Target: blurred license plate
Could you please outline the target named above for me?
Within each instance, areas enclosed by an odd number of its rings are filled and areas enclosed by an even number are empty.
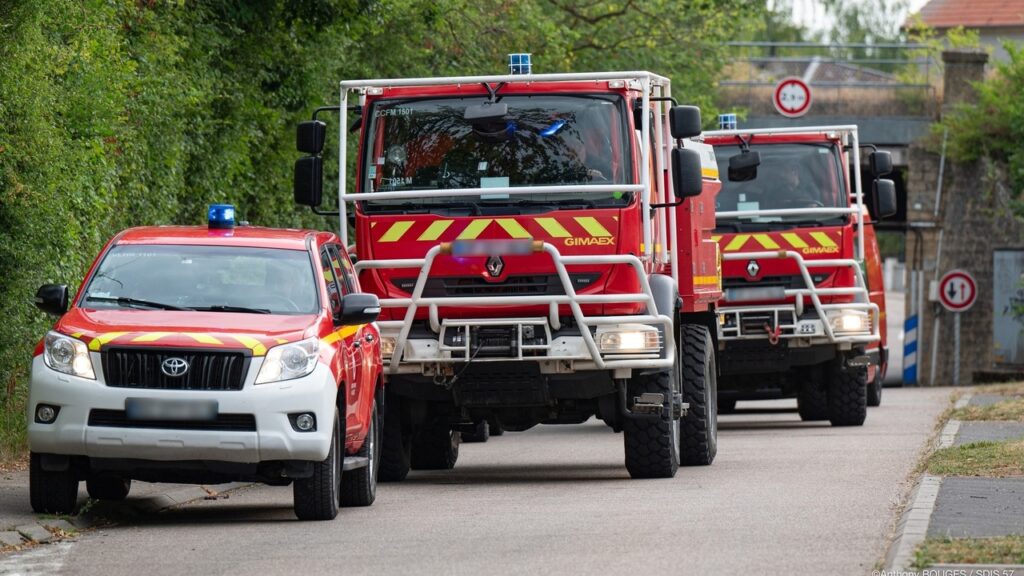
[[[458,240],[452,243],[452,254],[456,256],[479,256],[526,255],[534,251],[534,244],[531,238],[520,240]]]
[[[218,402],[214,400],[207,401],[128,398],[125,402],[126,417],[131,420],[170,420],[193,421],[214,420],[218,412]]]

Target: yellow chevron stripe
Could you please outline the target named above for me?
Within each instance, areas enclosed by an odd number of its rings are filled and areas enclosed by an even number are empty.
[[[712,235],[711,238],[712,241],[716,243],[717,243],[721,240],[722,236],[723,235]]]
[[[611,233],[593,217],[575,217],[576,222],[582,226],[591,237],[610,237]]]
[[[174,333],[169,332],[152,332],[137,337],[131,340],[133,343],[144,342],[153,342],[170,335]]]
[[[398,222],[395,222],[380,238],[379,242],[396,242],[412,227],[413,223],[412,221],[402,221]]]
[[[491,224],[492,220],[490,219],[484,219],[480,220],[472,220],[469,224],[456,239],[463,240],[470,240],[478,238],[481,233]]]
[[[74,338],[79,339],[84,334],[81,332],[76,332],[69,335],[72,336]]]
[[[115,339],[128,333],[129,332],[111,332],[109,333],[99,334],[90,341],[88,348],[93,351],[98,351],[102,346]]]
[[[783,233],[782,236],[791,246],[797,249],[803,249],[808,247],[807,243],[796,233]]]
[[[727,252],[740,250],[746,242],[751,236],[747,234],[738,234],[731,240],[724,250]]]
[[[218,339],[208,334],[198,333],[182,333],[182,335],[187,336],[195,340],[200,343],[206,344],[217,345],[223,345],[223,343]]]
[[[353,326],[346,326],[324,337],[322,340],[325,344],[332,344],[353,335],[366,324]]]
[[[706,178],[719,178],[719,169],[715,168],[702,167],[702,176]]]
[[[526,229],[514,219],[507,219],[504,218],[495,220],[513,239],[528,239],[532,237]]]
[[[545,231],[550,236],[554,238],[567,238],[572,236],[555,218],[537,218],[536,221]]]
[[[779,246],[769,235],[765,234],[756,234],[752,236],[764,249],[774,250],[779,248]]]
[[[431,223],[429,227],[419,236],[418,241],[435,241],[450,227],[453,221],[449,220],[440,220]]]
[[[818,242],[821,247],[828,248],[834,248],[838,246],[835,243],[826,233],[822,232],[811,232],[810,235]]]
[[[266,354],[267,350],[265,346],[258,340],[252,337],[243,335],[231,335],[242,344],[251,350],[254,356],[262,356]]]
[[[694,276],[694,285],[718,285],[719,283],[720,277],[716,275],[712,276]]]

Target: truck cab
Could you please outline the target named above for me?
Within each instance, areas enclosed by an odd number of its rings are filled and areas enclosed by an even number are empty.
[[[37,307],[60,318],[40,342],[33,357],[28,408],[28,437],[31,451],[30,496],[34,511],[67,514],[75,509],[80,481],[85,480],[90,497],[118,501],[128,495],[132,481],[191,483],[254,481],[293,488],[295,514],[301,519],[333,519],[341,506],[368,506],[374,501],[380,454],[383,378],[376,318],[380,309],[377,296],[362,292],[344,247],[334,233],[235,226],[233,206],[213,205],[208,226],[168,226],[133,228],[117,233],[100,252],[73,300],[64,285],[44,285],[36,295]]]
[[[672,477],[680,463],[710,463],[714,456],[716,427],[714,351],[710,331],[715,325],[714,303],[720,296],[717,247],[711,238],[714,196],[720,186],[712,149],[700,142],[699,109],[673,105],[669,79],[646,71],[349,81],[342,82],[341,126],[353,112],[360,127],[357,158],[340,160],[339,201],[342,236],[352,215],[356,264],[362,284],[381,298],[381,330],[388,385],[382,480],[401,480],[411,469],[445,469],[455,464],[461,431],[477,430],[482,421],[515,432],[541,424],[577,424],[596,416],[624,435],[626,466],[634,477]],[[321,203],[318,125],[313,121],[299,127],[300,150],[312,154],[296,163],[296,201],[316,208]],[[354,170],[355,191],[347,192],[347,171]],[[341,130],[340,150],[347,150],[348,130]],[[680,360],[694,357],[686,374]]]
[[[734,409],[736,401],[796,397],[803,420],[830,420],[833,425],[861,425],[871,396],[878,401],[887,356],[881,264],[872,220],[896,211],[893,181],[881,178],[892,169],[887,152],[874,152],[868,157],[872,182],[868,194],[861,191],[860,146],[855,126],[820,127],[707,132],[707,141],[714,144],[720,170],[727,174],[717,201],[715,238],[722,250],[724,291],[718,329],[723,370],[719,388],[720,404],[724,412]]]

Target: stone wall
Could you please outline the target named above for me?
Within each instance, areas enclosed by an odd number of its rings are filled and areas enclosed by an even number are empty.
[[[1024,246],[1024,229],[1009,210],[1010,193],[1005,175],[989,161],[966,164],[947,161],[942,179],[941,199],[937,217],[935,212],[940,158],[934,151],[941,149],[941,135],[933,135],[932,140],[911,146],[908,179],[908,209],[907,270],[923,270],[925,282],[925,302],[919,319],[918,348],[918,382],[923,385],[950,385],[954,380],[954,320],[952,314],[935,302],[928,302],[928,284],[950,270],[959,268],[969,271],[978,282],[979,293],[975,305],[961,316],[961,350],[959,384],[972,384],[974,372],[992,369],[993,363],[993,249]],[[943,109],[948,110],[957,103],[972,101],[975,95],[971,83],[983,79],[987,54],[971,51],[948,51],[943,53],[945,68]],[[937,359],[934,382],[930,377],[933,353]],[[908,296],[908,317],[911,300]]]

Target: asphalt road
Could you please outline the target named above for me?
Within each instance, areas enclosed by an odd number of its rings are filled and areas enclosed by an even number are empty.
[[[374,507],[344,510],[334,522],[302,523],[292,517],[290,488],[249,487],[233,492],[228,500],[198,502],[87,533],[72,543],[43,547],[32,555],[0,560],[0,573],[51,573],[117,576],[204,574],[270,575],[353,574],[868,574],[883,554],[907,480],[951,392],[947,389],[886,389],[882,407],[870,410],[866,426],[850,429],[800,423],[791,401],[740,403],[741,414],[721,417],[719,456],[711,467],[682,469],[674,480],[630,481],[623,466],[621,437],[595,421],[582,426],[540,427],[524,433],[509,433],[486,444],[464,445],[455,471],[411,474],[406,483],[382,485]]]

